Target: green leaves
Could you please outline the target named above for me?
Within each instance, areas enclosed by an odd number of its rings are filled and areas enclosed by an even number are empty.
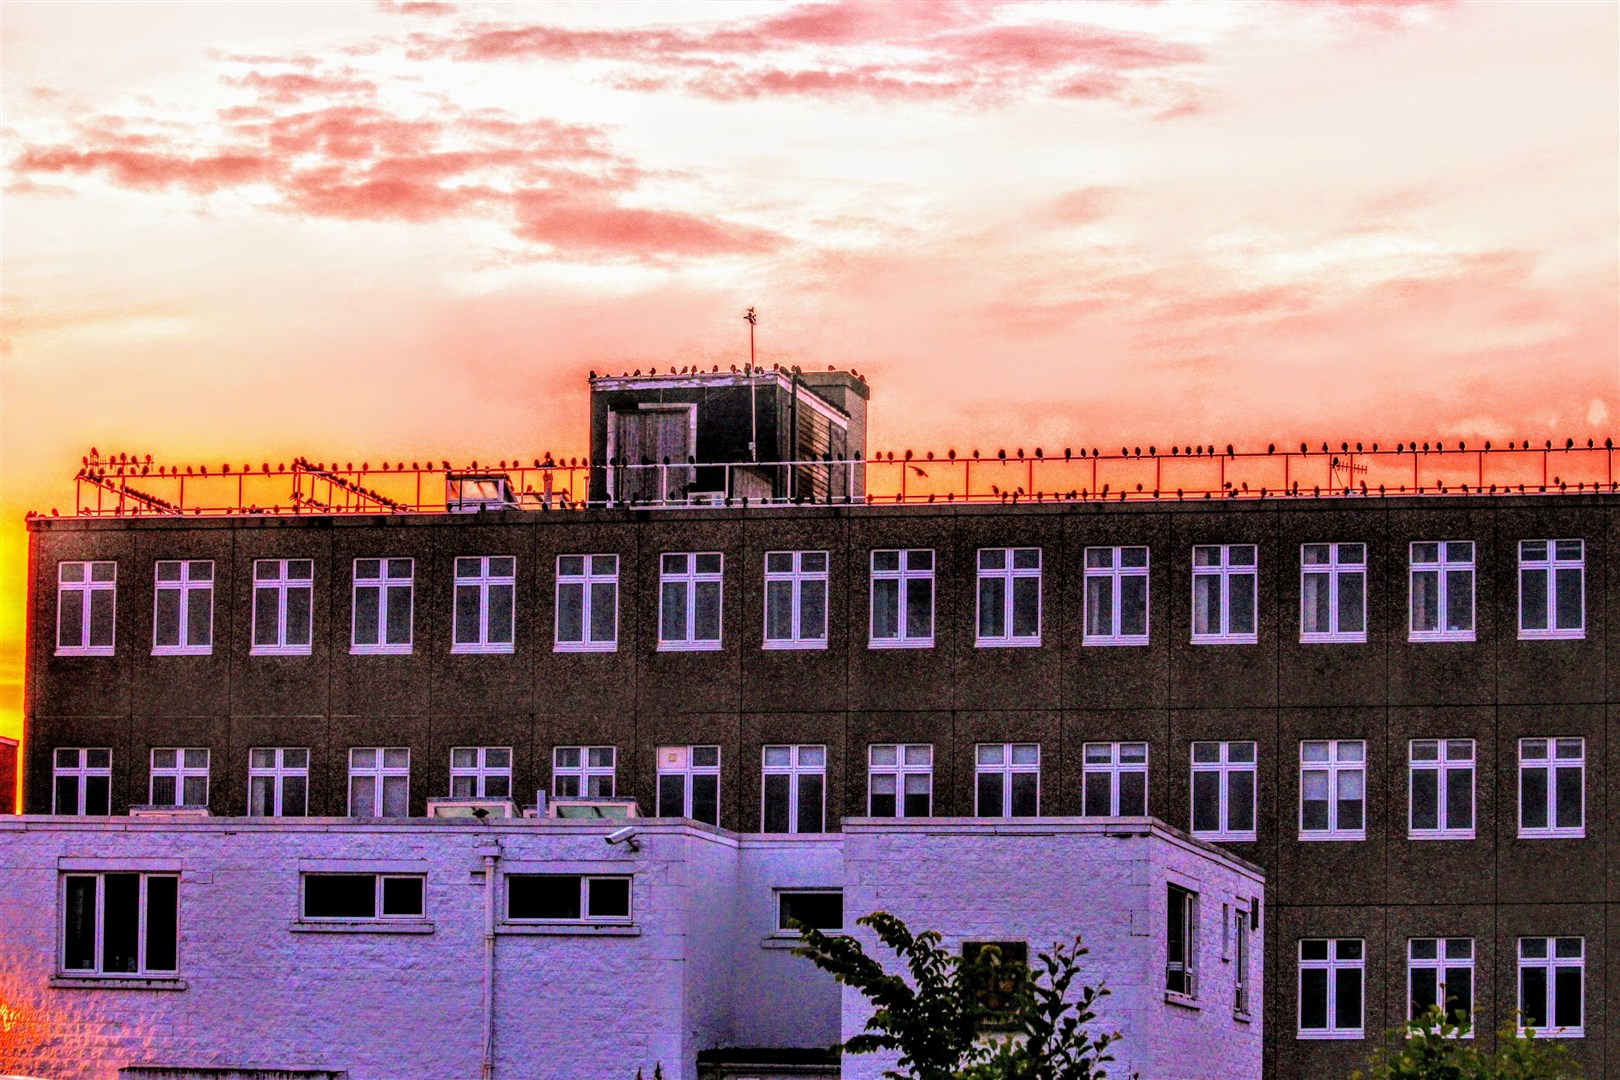
[[[1563,1046],[1519,1034],[1511,1025],[1497,1033],[1497,1049],[1489,1055],[1465,1038],[1471,1028],[1460,1013],[1455,1021],[1444,1017],[1438,1007],[1431,1006],[1423,1015],[1391,1033],[1391,1038],[1400,1041],[1394,1048],[1387,1047],[1374,1054],[1367,1072],[1355,1071],[1351,1080],[1576,1080],[1581,1073]]]
[[[1085,951],[1078,938],[1069,946],[1058,944],[1028,967],[988,944],[966,958],[944,949],[939,932],[912,933],[899,918],[881,911],[857,919],[901,960],[907,975],[891,974],[852,937],[832,936],[800,925],[801,944],[795,951],[867,997],[875,1008],[863,1031],[842,1044],[845,1053],[897,1052],[900,1069],[884,1072],[892,1080],[1097,1080],[1107,1075],[1102,1066],[1113,1059],[1107,1048],[1122,1036],[1117,1032],[1092,1035],[1086,1026],[1095,1019],[1095,1004],[1109,992],[1103,987],[1075,986]]]

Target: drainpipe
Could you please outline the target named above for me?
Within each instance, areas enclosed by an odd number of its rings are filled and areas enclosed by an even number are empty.
[[[498,863],[502,850],[498,840],[491,840],[479,846],[476,853],[483,858],[485,891],[484,902],[484,933],[481,1074],[483,1080],[494,1080],[494,1020],[496,900]]]

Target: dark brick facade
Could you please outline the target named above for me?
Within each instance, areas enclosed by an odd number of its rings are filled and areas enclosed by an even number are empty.
[[[1479,1039],[1511,1019],[1516,999],[1515,939],[1524,934],[1586,937],[1585,1037],[1569,1046],[1593,1078],[1620,1052],[1620,864],[1607,845],[1620,816],[1620,571],[1620,501],[1604,496],[1517,497],[661,511],[511,512],[466,516],[39,519],[32,529],[25,810],[49,812],[54,746],[113,746],[113,813],[145,801],[151,746],[210,747],[213,812],[244,814],[250,746],[310,746],[312,813],[343,814],[349,745],[410,745],[412,812],[447,792],[451,745],[512,745],[518,799],[549,786],[553,745],[615,744],[619,789],[652,812],[657,745],[719,743],[723,826],[759,828],[762,744],[819,742],[828,748],[828,818],[865,814],[865,747],[872,742],[933,742],[936,815],[972,814],[975,742],[1038,741],[1042,747],[1042,813],[1079,814],[1082,742],[1144,740],[1150,744],[1150,813],[1188,827],[1191,741],[1253,739],[1259,748],[1257,841],[1230,846],[1267,870],[1267,1066],[1274,1077],[1345,1076],[1405,1011],[1406,938],[1433,935],[1475,938]],[[1366,939],[1366,1040],[1298,1041],[1296,942],[1312,935]],[[1476,839],[1460,842],[1407,838],[1407,740],[1468,737],[1476,740]],[[1517,743],[1526,734],[1585,738],[1585,838],[1530,841],[1517,837]],[[1298,840],[1301,739],[1365,739],[1368,751],[1366,840],[1315,844]],[[1408,642],[1408,544],[1438,538],[1476,542],[1476,639],[1471,642]],[[1258,642],[1249,646],[1190,643],[1191,547],[1200,543],[1255,543],[1259,550]],[[1518,639],[1517,540],[1564,537],[1585,540],[1585,636],[1575,640]],[[1017,545],[1043,549],[1042,640],[1038,648],[976,648],[974,634],[976,549]],[[1145,647],[1083,646],[1083,549],[1122,544],[1150,545],[1151,635]],[[1368,544],[1367,642],[1300,643],[1300,545],[1328,540]],[[934,649],[868,649],[870,550],[932,547],[937,554]],[[725,553],[724,647],[712,652],[657,652],[659,552],[718,551]],[[829,642],[825,651],[762,650],[765,551],[829,550]],[[516,650],[508,656],[450,652],[453,557],[475,553],[517,556]],[[415,652],[400,657],[349,654],[350,566],[361,555],[415,558]],[[558,553],[619,554],[619,648],[602,654],[553,651],[554,573]],[[315,560],[314,644],[309,657],[249,656],[252,561],[271,557]],[[55,574],[59,560],[117,560],[117,645],[113,657],[54,656]],[[215,560],[214,650],[208,656],[151,656],[154,560]]]

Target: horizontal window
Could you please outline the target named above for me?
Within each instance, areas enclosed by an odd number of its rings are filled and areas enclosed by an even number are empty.
[[[795,933],[798,929],[795,923],[818,930],[831,931],[843,929],[843,890],[784,890],[777,892],[777,931]]]
[[[129,976],[172,975],[178,968],[178,877],[174,875],[135,873],[66,874],[63,879],[61,970],[69,975]]]
[[[520,874],[507,876],[507,917],[509,921],[531,922],[629,921],[631,914],[631,876],[623,875]]]
[[[420,875],[400,875],[365,873],[322,874],[306,873],[303,877],[302,918],[309,919],[370,920],[375,919],[421,919],[424,914],[424,877]]]

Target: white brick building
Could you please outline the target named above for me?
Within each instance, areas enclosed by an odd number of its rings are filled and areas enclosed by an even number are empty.
[[[1261,1068],[1260,874],[1246,862],[1148,819],[846,820],[842,833],[784,836],[740,835],[680,820],[641,820],[634,844],[603,842],[623,822],[217,818],[177,821],[18,817],[0,822],[0,1013],[15,1044],[39,1048],[32,1058],[0,1065],[57,1078],[294,1076],[394,1080],[490,1076],[542,1080],[627,1080],[660,1062],[670,1080],[717,1076],[799,1076],[783,1066],[744,1071],[723,1062],[764,1058],[834,1075],[816,1056],[864,1025],[864,1000],[789,951],[795,936],[777,931],[782,901],[846,918],[886,909],[918,929],[939,929],[953,950],[970,941],[1025,943],[1031,954],[1083,935],[1086,979],[1109,985],[1098,1023],[1121,1031],[1118,1075],[1259,1077]],[[845,1056],[843,1077],[877,1077],[882,1061]],[[1246,950],[1248,1014],[1239,1012],[1239,950]],[[1179,958],[1180,924],[1191,933],[1184,964]]]

